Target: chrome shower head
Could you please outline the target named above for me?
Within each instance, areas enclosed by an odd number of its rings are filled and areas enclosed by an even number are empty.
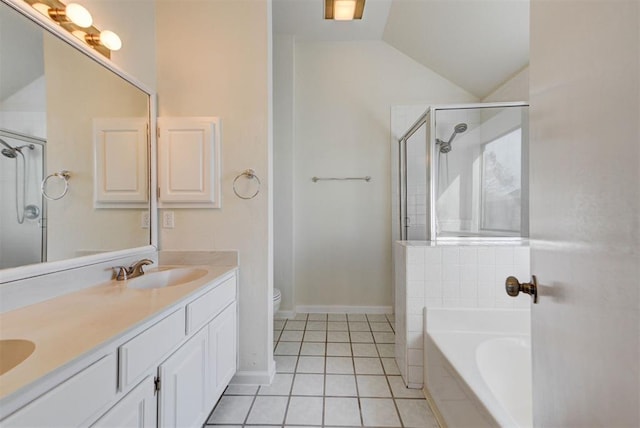
[[[3,155],[8,158],[10,158],[12,159],[17,157],[16,151],[8,149],[7,150],[6,148],[1,150],[2,155]]]
[[[467,124],[465,123],[458,123],[454,128],[455,133],[462,133],[466,131],[467,129]]]
[[[6,148],[1,150],[2,155],[3,155],[8,158],[12,158],[12,159],[17,157],[17,150],[13,147],[4,141],[4,140],[0,139],[0,144],[4,145]]]
[[[460,123],[455,125],[453,133],[448,141],[444,141],[440,139],[436,139],[436,144],[440,145],[439,152],[445,154],[450,152],[452,148],[451,143],[455,137],[458,133],[462,133],[466,131],[468,127],[466,123]]]

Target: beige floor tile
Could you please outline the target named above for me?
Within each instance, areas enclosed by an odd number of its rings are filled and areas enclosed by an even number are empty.
[[[294,424],[314,425],[318,426],[322,424],[323,410],[323,397],[292,397],[289,405],[285,423],[287,426]]]
[[[397,413],[396,408],[392,399],[366,398],[361,399],[361,406],[363,421],[364,426],[388,427],[400,427],[400,420]]]
[[[329,397],[325,399],[325,407],[324,418],[326,426],[361,426],[361,422],[358,399],[354,398],[335,398]]]
[[[406,428],[438,428],[438,424],[429,407],[426,400],[395,399],[395,401],[403,423]]]
[[[247,424],[277,424],[279,425],[283,423],[289,397],[280,397],[258,396],[255,401],[247,419]]]
[[[391,393],[385,376],[367,375],[356,375],[359,395],[361,397],[383,397],[381,398],[391,397]]]

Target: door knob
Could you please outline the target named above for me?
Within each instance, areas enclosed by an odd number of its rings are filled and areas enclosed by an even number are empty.
[[[535,275],[532,275],[531,282],[527,283],[520,283],[516,277],[512,276],[507,277],[505,284],[505,288],[508,295],[514,297],[518,296],[519,292],[525,293],[531,295],[533,299],[533,303],[536,304],[538,295],[537,290],[537,280]]]

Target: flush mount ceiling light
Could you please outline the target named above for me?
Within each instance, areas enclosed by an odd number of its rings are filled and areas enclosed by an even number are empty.
[[[59,0],[24,0],[39,12],[57,23],[62,27],[106,57],[110,58],[111,52],[119,50],[122,46],[122,42],[117,34],[110,30],[101,31],[92,25],[93,21],[92,17],[88,10],[82,6],[76,3],[70,3],[66,5]]]
[[[325,19],[338,20],[347,20],[362,19],[364,8],[365,0],[325,0]]]

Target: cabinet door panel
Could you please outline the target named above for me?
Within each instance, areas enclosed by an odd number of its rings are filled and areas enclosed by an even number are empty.
[[[211,357],[211,364],[212,368],[209,381],[211,397],[210,402],[215,403],[226,387],[236,371],[237,345],[237,323],[236,304],[235,302],[230,305],[217,317],[209,324],[209,350]]]
[[[159,198],[159,208],[174,208],[220,208],[220,122],[218,117],[186,117],[180,118],[160,117],[158,121],[159,132],[158,149],[158,180],[160,189]]]
[[[159,394],[159,427],[191,427],[200,426],[204,423],[212,404],[207,401],[208,356],[207,337],[207,330],[203,329],[181,347],[159,367],[161,386]]]
[[[96,428],[111,428],[115,427],[124,428],[151,428],[156,427],[157,402],[155,394],[154,378],[150,376],[145,379],[104,415],[91,427]]]

